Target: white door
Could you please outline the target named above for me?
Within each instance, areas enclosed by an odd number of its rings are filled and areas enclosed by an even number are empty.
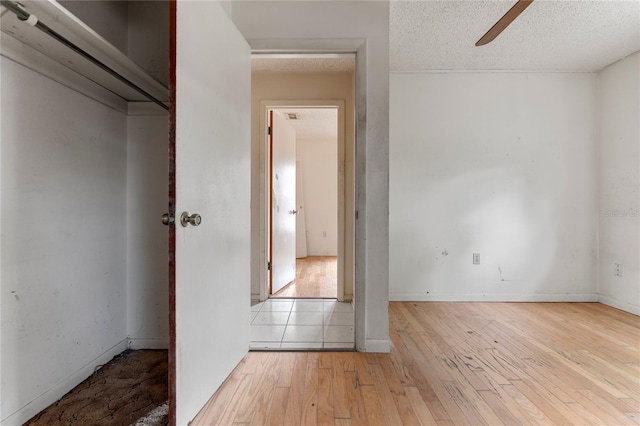
[[[175,83],[172,87],[175,101],[175,225],[175,316],[172,331],[173,380],[170,391],[174,391],[175,425],[185,425],[191,421],[247,352],[249,347],[250,249],[250,48],[218,2],[178,0],[175,4]],[[182,227],[179,218],[183,212],[201,215],[201,225]]]
[[[307,257],[306,221],[304,206],[304,190],[302,170],[302,164],[298,159],[296,162],[296,203],[297,207],[296,222],[296,258],[303,258]]]
[[[296,140],[295,131],[277,111],[271,111],[271,144],[272,158],[271,181],[272,185],[271,214],[272,219],[271,258],[272,269],[271,280],[271,293],[273,294],[295,279],[296,271]]]

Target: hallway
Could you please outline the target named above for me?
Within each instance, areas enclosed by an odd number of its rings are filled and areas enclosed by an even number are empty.
[[[250,349],[255,350],[337,349],[354,349],[354,317],[352,303],[340,302],[334,299],[269,299],[251,307],[251,338]]]
[[[296,279],[276,293],[271,296],[271,298],[337,298],[337,257],[333,256],[310,256],[303,258],[296,259]]]

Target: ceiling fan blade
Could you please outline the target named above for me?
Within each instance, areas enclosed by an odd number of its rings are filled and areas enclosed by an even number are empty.
[[[517,17],[534,1],[532,0],[518,0],[518,2],[495,24],[479,41],[475,43],[475,46],[480,46],[485,45],[492,41]]]

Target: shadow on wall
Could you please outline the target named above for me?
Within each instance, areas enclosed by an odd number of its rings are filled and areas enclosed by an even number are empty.
[[[426,188],[422,179],[413,180],[401,190],[414,194],[415,211],[391,211],[396,227],[391,237],[408,249],[392,251],[391,276],[400,278],[404,283],[401,292],[444,295],[457,295],[481,300],[488,292],[491,296],[521,294],[552,293],[554,288],[549,288],[549,280],[555,270],[563,267],[555,262],[559,239],[558,220],[552,202],[553,196],[542,192],[534,193],[525,181],[524,174],[515,169],[503,168],[494,170],[472,172],[459,177],[433,176],[428,179],[431,183]],[[480,265],[473,265],[473,253],[480,253]],[[404,271],[421,271],[417,274],[407,275]],[[427,212],[425,215],[414,215],[416,211]]]

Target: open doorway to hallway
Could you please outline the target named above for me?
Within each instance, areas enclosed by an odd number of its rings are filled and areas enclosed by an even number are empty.
[[[277,108],[269,109],[269,151],[270,155],[269,192],[269,226],[270,298],[337,298],[338,224],[338,107]]]
[[[253,221],[251,344],[252,350],[313,349],[351,349],[355,347],[354,328],[355,217],[355,127],[354,77],[355,63],[353,55],[337,58],[293,58],[280,55],[256,55],[252,61],[252,133],[256,179],[253,185],[252,211]],[[284,150],[279,150],[279,138],[285,136]]]

